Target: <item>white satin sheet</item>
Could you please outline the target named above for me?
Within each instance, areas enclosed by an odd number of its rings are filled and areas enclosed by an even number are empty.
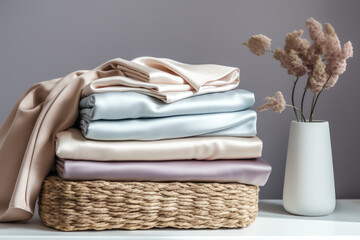
[[[262,141],[256,137],[243,138],[237,137],[193,137],[176,139],[152,141],[98,141],[86,139],[78,129],[72,128],[71,129],[57,133],[56,138],[56,154],[59,158],[66,159],[84,160],[107,161],[152,161],[175,160],[185,160],[189,159],[204,160],[227,159],[243,159],[260,157],[262,153]]]

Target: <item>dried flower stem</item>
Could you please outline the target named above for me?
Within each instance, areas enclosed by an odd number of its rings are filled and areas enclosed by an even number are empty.
[[[311,110],[313,106],[317,95],[315,94],[313,94],[313,95],[311,106]],[[310,117],[309,118],[310,120]]]
[[[304,101],[307,89],[305,86],[304,91],[302,96],[301,105],[301,111],[303,112]],[[306,122],[306,119],[303,120]]]
[[[315,100],[312,105],[311,110],[309,122],[312,122],[313,120],[314,110],[316,106],[318,99],[320,95],[329,81],[332,75],[333,74],[330,74],[326,82],[323,86],[319,93],[316,95]]]
[[[302,111],[298,108],[292,105],[288,104],[286,104],[286,106],[291,107],[295,110],[293,111],[298,111],[301,115],[301,116],[304,120],[306,123],[305,117]]]
[[[297,83],[299,79],[299,78],[298,76],[294,82],[292,92],[292,105],[294,108],[294,110],[293,108],[297,121],[298,122],[299,122],[299,118],[297,112],[295,108],[294,97],[295,89]]]

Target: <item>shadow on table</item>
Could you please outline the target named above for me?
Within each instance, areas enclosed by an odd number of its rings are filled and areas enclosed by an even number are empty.
[[[342,200],[343,201],[347,201],[347,203],[341,202],[342,203],[337,202],[336,208],[334,212],[326,216],[313,217],[296,215],[291,214],[286,211],[283,206],[281,201],[265,201],[259,203],[259,216],[264,217],[279,218],[298,219],[309,220],[332,221],[356,222],[360,222],[360,201],[356,201]]]

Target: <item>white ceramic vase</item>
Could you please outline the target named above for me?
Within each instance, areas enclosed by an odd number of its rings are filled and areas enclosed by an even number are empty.
[[[283,205],[286,211],[296,215],[313,216],[329,215],[335,208],[336,202],[334,178],[331,146],[329,124],[327,121],[304,122],[299,122],[291,121],[288,146],[283,193]]]

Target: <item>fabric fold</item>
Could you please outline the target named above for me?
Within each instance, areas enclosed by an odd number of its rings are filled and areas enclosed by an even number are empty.
[[[251,110],[223,113],[201,114],[155,118],[130,119],[122,120],[102,120],[92,121],[80,120],[80,129],[86,138],[96,140],[154,140],[180,138],[194,136],[228,136],[251,137],[256,135],[256,120],[257,116],[255,111]]]
[[[192,86],[195,90],[200,91],[202,87],[207,86],[217,86],[229,84],[236,82],[239,74],[239,70],[235,68],[231,67],[218,65],[214,64],[210,64],[192,65],[183,63],[170,59],[166,58],[144,57],[140,57],[132,60],[132,61],[141,65],[157,69],[163,72],[167,72],[179,76]]]
[[[97,94],[93,94],[81,100],[79,106],[81,119],[88,121],[101,120],[118,120],[136,118],[148,118],[198,114],[213,113],[229,112],[245,110],[253,106],[255,101],[254,94],[248,91],[241,89],[237,89],[219,93],[212,93],[196,96],[178,101],[174,103],[167,104],[156,98],[146,95],[134,92],[109,92]]]
[[[164,58],[142,57],[129,61],[119,58],[108,62],[108,64],[107,75],[98,80],[93,81],[82,90],[82,98],[95,93],[112,92],[127,92],[129,91],[141,93],[155,97],[167,103],[171,103],[189,97],[214,92],[221,92],[231,90],[235,88],[239,85],[239,69],[231,67],[212,64],[190,65]]]
[[[191,137],[187,138],[152,141],[98,141],[86,139],[78,129],[73,128],[56,134],[56,154],[59,158],[66,159],[91,160],[100,161],[144,161],[183,160],[192,159],[201,160],[232,159],[243,159],[260,157],[262,153],[262,141],[256,137],[243,138],[235,137]]]
[[[96,180],[127,181],[155,181],[160,182],[165,181],[184,181],[207,182],[234,182],[261,186],[265,185],[271,171],[271,166],[262,159],[257,157],[257,159],[243,160],[199,161],[180,161],[140,162],[110,162],[82,161],[58,159],[56,162],[56,170],[59,176],[65,180]]]

